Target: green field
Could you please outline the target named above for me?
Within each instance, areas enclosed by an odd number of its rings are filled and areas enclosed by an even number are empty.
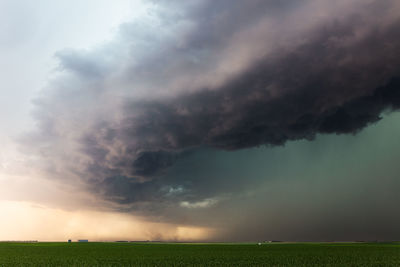
[[[400,243],[277,243],[257,245],[253,244],[196,244],[162,243],[23,243],[0,243],[0,266],[400,266]]]

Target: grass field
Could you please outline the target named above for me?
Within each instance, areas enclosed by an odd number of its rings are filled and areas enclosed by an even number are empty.
[[[400,266],[400,243],[277,243],[257,245],[253,244],[195,244],[139,243],[0,243],[0,266]]]

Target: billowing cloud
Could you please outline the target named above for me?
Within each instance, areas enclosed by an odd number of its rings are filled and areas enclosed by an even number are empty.
[[[378,121],[382,112],[396,110],[400,107],[400,5],[396,0],[343,1],[304,0],[300,1],[222,1],[192,1],[183,5],[177,1],[155,1],[150,4],[150,15],[145,19],[122,25],[114,41],[88,51],[64,50],[57,53],[60,63],[60,72],[35,101],[38,131],[24,138],[25,151],[34,156],[31,161],[49,177],[83,185],[90,191],[129,210],[159,215],[160,210],[169,210],[171,214],[162,213],[164,217],[180,219],[184,209],[193,211],[215,206],[220,198],[228,198],[231,193],[241,191],[233,185],[220,186],[217,177],[204,177],[201,184],[190,171],[185,170],[186,175],[168,176],[170,169],[198,150],[217,149],[229,151],[265,145],[275,146],[296,140],[312,140],[319,134],[354,134],[370,124]]]

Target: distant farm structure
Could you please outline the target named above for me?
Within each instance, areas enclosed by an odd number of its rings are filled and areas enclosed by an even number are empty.
[[[82,239],[78,240],[78,242],[82,243],[89,242],[87,239]]]

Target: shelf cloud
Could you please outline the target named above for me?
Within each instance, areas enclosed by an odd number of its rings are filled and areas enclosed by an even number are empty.
[[[271,147],[284,145],[289,141],[314,140],[318,134],[356,134],[366,127],[380,120],[382,113],[400,109],[400,2],[393,0],[346,0],[333,1],[311,0],[292,1],[226,0],[217,1],[203,0],[182,4],[182,1],[155,1],[150,3],[149,16],[143,19],[120,25],[118,33],[113,40],[88,50],[65,49],[55,54],[59,61],[58,73],[35,100],[34,116],[37,122],[37,130],[25,136],[21,141],[23,149],[33,156],[32,163],[40,167],[44,176],[81,185],[89,192],[118,205],[119,209],[133,211],[152,216],[160,213],[163,221],[178,220],[186,210],[201,213],[204,209],[213,208],[241,190],[227,185],[225,189],[215,176],[201,177],[201,184],[190,171],[184,168],[184,174],[172,176],[170,170],[200,151],[233,151],[263,146]],[[238,183],[242,185],[248,182],[243,178]]]

